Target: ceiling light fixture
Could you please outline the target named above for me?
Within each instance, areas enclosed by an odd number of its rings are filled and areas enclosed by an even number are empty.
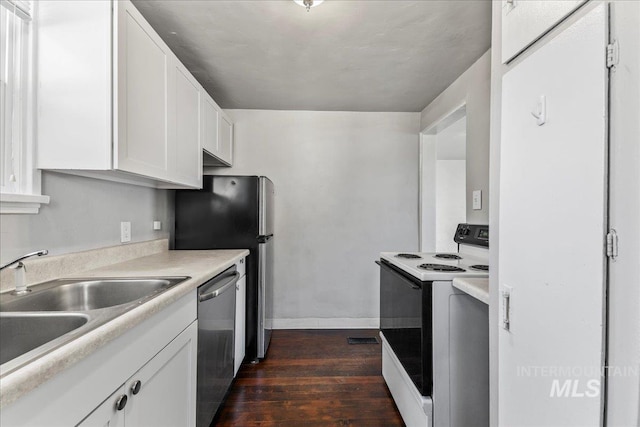
[[[310,8],[315,7],[321,4],[324,0],[294,0],[295,3],[301,6],[306,8],[308,13],[310,10]]]

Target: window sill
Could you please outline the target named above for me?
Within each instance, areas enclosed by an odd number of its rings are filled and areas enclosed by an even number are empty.
[[[42,204],[48,204],[50,200],[50,196],[38,195],[22,194],[0,193],[0,214],[37,214]]]

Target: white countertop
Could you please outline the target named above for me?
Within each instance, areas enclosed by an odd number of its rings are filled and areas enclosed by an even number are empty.
[[[489,278],[456,278],[452,281],[452,285],[456,288],[466,293],[484,303],[488,305],[489,303]]]
[[[249,250],[230,250],[166,251],[66,276],[63,278],[80,277],[149,277],[172,276],[191,276],[189,279],[97,328],[50,352],[28,364],[4,376],[0,376],[0,407],[7,405],[88,356],[127,331],[158,312],[248,255]]]

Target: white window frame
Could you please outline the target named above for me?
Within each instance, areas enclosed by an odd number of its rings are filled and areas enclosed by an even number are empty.
[[[35,20],[37,2],[33,1],[28,3],[23,0],[1,0],[0,8],[6,8],[10,11],[15,6],[20,10],[24,10],[23,15],[31,16],[29,28],[24,35],[24,44],[27,52],[22,65],[27,69],[22,75],[25,80],[22,121],[22,130],[23,136],[17,144],[12,147],[12,154],[15,159],[13,166],[16,181],[12,188],[7,187],[0,187],[0,214],[37,214],[42,204],[49,204],[50,197],[41,194],[41,172],[36,168],[35,161],[36,140],[35,142],[36,81],[34,61],[36,56],[35,33],[36,29]],[[1,165],[4,173],[5,164]]]

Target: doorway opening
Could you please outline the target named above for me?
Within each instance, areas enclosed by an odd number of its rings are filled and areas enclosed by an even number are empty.
[[[466,105],[462,105],[451,113],[429,126],[421,133],[420,144],[420,251],[425,252],[458,252],[453,239],[457,224],[466,222]]]

